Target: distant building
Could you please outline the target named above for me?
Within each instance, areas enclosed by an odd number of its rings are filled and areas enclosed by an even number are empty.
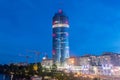
[[[81,65],[86,66],[90,65],[91,62],[89,61],[91,61],[90,56],[82,56],[80,57],[79,58],[79,65],[83,66]]]
[[[75,72],[77,72],[81,70],[81,68],[78,63],[79,63],[78,59],[80,58],[78,57],[73,56],[69,58],[66,60],[66,67],[64,67],[70,71]]]
[[[42,66],[46,68],[48,68],[52,67],[53,63],[53,59],[43,59],[41,63]]]
[[[69,65],[72,65],[74,66],[78,64],[77,59],[79,58],[75,57],[71,57],[66,60],[67,64],[67,65],[71,66]]]
[[[81,66],[81,71],[80,69],[81,73],[88,74],[90,73],[91,65],[91,60],[90,55],[86,55],[88,56],[83,56],[79,57],[78,62],[79,62],[79,66]]]
[[[53,17],[53,26],[52,24],[53,32],[52,36],[53,38],[53,48],[52,52],[53,58],[54,63],[63,64],[64,64],[67,58],[69,58],[69,42],[68,37],[69,35],[68,30],[69,26],[68,22],[68,18],[61,9],[60,11],[59,9],[58,13],[56,13]]]
[[[115,53],[106,52],[104,53],[101,55],[100,56],[88,55],[77,57],[70,57],[66,59],[66,62],[64,67],[58,66],[58,70],[67,70],[68,72],[72,71],[73,72],[79,72],[83,74],[88,74],[103,75],[115,75],[120,76],[120,54],[116,53]],[[51,67],[53,63],[54,63],[52,59],[48,59],[44,58],[42,62],[42,66],[45,67],[50,68],[50,65]]]
[[[112,75],[112,69],[116,66],[120,66],[119,62],[119,58],[117,53],[107,52],[103,53],[102,55],[98,56],[99,62],[101,66],[100,74],[107,75]]]
[[[106,52],[101,55],[99,56],[88,55],[77,57],[70,57],[67,61],[67,63],[71,69],[75,71],[75,70],[79,71],[84,74],[94,74],[99,75],[97,74],[104,75],[112,75],[114,74],[115,76],[115,72],[119,73],[120,76],[120,71],[116,69],[120,69],[120,54],[116,53],[108,52]]]

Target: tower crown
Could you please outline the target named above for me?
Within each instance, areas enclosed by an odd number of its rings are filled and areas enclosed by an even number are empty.
[[[62,13],[62,9],[58,9],[60,10],[57,12]]]
[[[68,20],[68,18],[61,9],[53,16],[53,28],[56,27],[69,27]]]

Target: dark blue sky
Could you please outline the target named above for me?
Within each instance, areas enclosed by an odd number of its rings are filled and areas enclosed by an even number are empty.
[[[52,42],[52,36],[51,38],[52,32],[52,19],[53,15],[57,12],[59,8],[62,8],[69,18],[70,27],[69,31],[70,40],[69,38],[70,44],[70,54],[78,56],[86,54],[95,54],[97,55],[107,51],[110,52],[120,52],[120,1],[118,0],[0,0],[0,63],[18,62],[22,62],[26,60],[25,59],[24,57],[17,56],[20,54],[32,56],[34,56],[34,54],[30,52],[27,52],[27,50],[36,50],[41,52],[41,57],[45,53],[47,53],[51,58]],[[33,57],[29,60],[29,62],[33,62],[35,61]]]

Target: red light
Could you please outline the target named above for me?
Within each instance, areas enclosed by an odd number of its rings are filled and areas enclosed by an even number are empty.
[[[61,13],[62,13],[62,10],[60,8],[58,12]]]
[[[52,24],[54,25],[54,21]]]
[[[68,24],[68,21],[64,22],[67,24]]]
[[[56,51],[54,50],[52,50],[52,51],[52,52],[54,56]]]
[[[53,37],[57,36],[55,35],[57,34],[52,34]]]

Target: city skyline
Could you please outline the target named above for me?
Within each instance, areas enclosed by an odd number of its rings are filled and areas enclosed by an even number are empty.
[[[96,1],[94,0],[90,1],[86,0],[76,1],[71,0],[61,1],[58,0],[54,1],[52,0],[51,2],[46,0],[44,1],[40,0],[34,1],[23,1],[25,0],[9,2],[8,0],[4,0],[4,1],[1,0],[0,3],[1,6],[0,11],[1,11],[0,16],[0,56],[0,64],[8,63],[12,61],[13,62],[25,62],[26,59],[18,56],[20,54],[33,56],[33,54],[29,52],[26,51],[29,50],[36,50],[40,52],[42,57],[44,53],[48,54],[49,57],[52,57],[52,36],[51,38],[52,32],[52,17],[56,11],[60,8],[66,13],[69,18],[70,27],[69,32],[70,32],[69,36],[70,48],[70,55],[74,55],[77,56],[87,54],[93,54],[98,55],[102,53],[103,52],[120,52],[120,34],[119,29],[120,23],[119,25],[120,15],[120,9],[119,11],[120,5],[119,6],[120,1],[119,0],[113,1],[115,0],[105,0],[107,1],[102,0]],[[32,59],[33,58],[29,59],[29,62],[34,62],[34,58]]]

